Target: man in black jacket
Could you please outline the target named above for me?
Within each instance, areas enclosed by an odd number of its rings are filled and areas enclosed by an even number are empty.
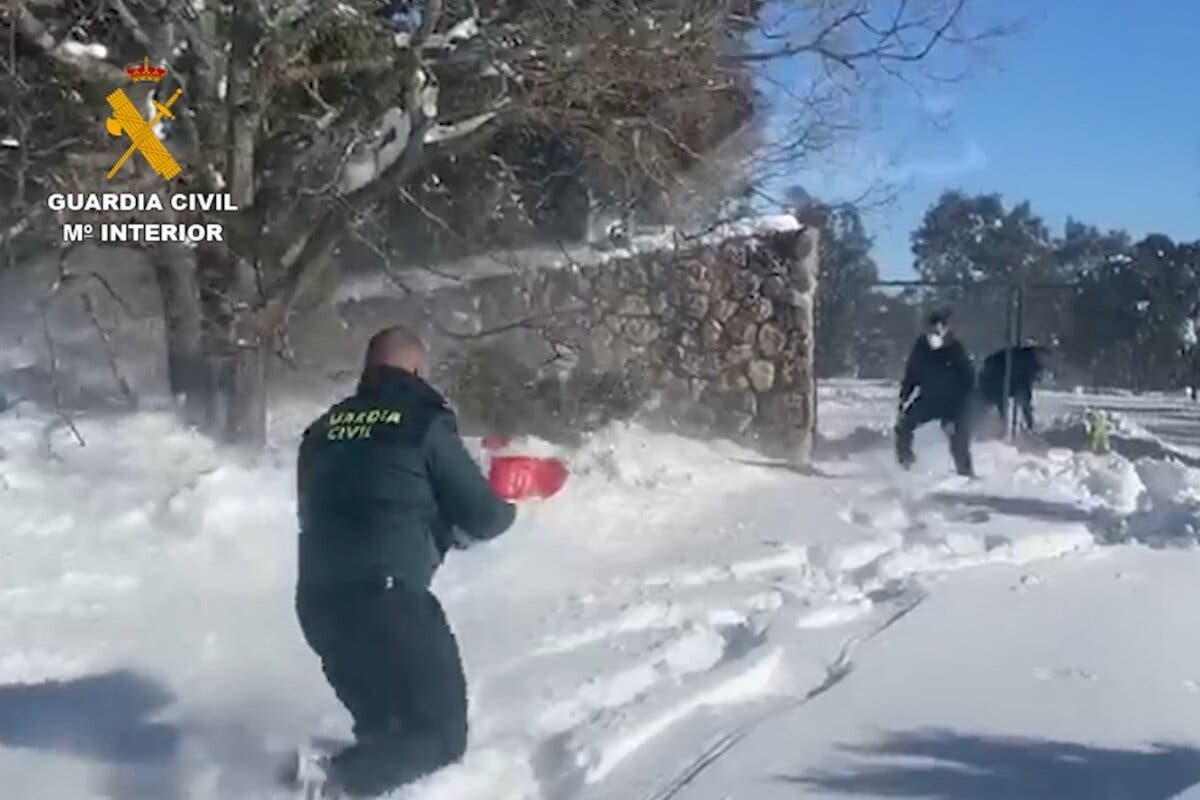
[[[949,311],[937,311],[929,315],[927,332],[916,340],[908,360],[900,392],[900,411],[896,429],[896,452],[899,463],[906,468],[914,464],[913,439],[916,428],[930,421],[938,420],[949,437],[951,453],[958,473],[965,476],[974,476],[970,450],[969,403],[974,385],[974,371],[969,354],[949,328]]]
[[[305,639],[320,657],[327,679],[353,718],[356,743],[331,758],[328,765],[328,783],[353,796],[380,794],[461,759],[467,743],[467,688],[456,642],[429,584],[449,548],[498,536],[513,524],[516,509],[496,496],[458,436],[455,417],[443,398],[424,379],[426,351],[418,337],[398,326],[378,333],[371,341],[358,391],[320,416],[304,433],[298,462],[299,548],[298,614]]]
[[[1005,416],[1005,375],[1007,370],[1009,379],[1008,398],[1015,400],[1021,412],[1026,429],[1032,431],[1034,427],[1033,404],[1033,388],[1044,373],[1047,348],[1032,345],[1000,349],[985,358],[979,376],[978,385],[980,396],[987,406],[995,408],[1005,428],[1008,422]]]

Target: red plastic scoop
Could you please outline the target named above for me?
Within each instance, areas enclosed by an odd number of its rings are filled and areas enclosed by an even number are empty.
[[[496,456],[491,460],[488,480],[494,491],[505,500],[512,501],[550,498],[563,488],[569,474],[567,467],[560,459],[529,456]]]

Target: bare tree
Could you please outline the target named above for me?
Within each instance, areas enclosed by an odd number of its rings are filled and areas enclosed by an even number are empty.
[[[989,45],[1019,32],[1022,24],[1004,4],[973,0],[784,0],[759,17],[756,45],[737,57],[752,66],[772,96],[775,132],[758,159],[761,183],[778,182],[788,186],[799,168],[808,166],[872,126],[882,95],[899,89],[922,101],[929,87],[941,87],[965,78]],[[886,176],[869,176],[859,197],[838,199],[860,207],[890,204],[898,190]],[[786,207],[786,199],[770,198]]]
[[[197,246],[158,245],[151,254],[163,300],[171,387],[209,428],[232,440],[255,442],[265,439],[266,367],[305,291],[334,266],[338,249],[376,229],[414,230],[477,246],[487,238],[462,220],[486,220],[488,229],[508,214],[537,227],[555,208],[578,207],[585,222],[598,203],[659,208],[696,188],[687,181],[712,151],[743,130],[756,111],[755,68],[791,58],[811,63],[796,94],[804,99],[775,155],[795,159],[837,138],[839,104],[868,87],[868,72],[903,76],[908,64],[921,64],[939,44],[966,41],[964,4],[931,0],[796,0],[779,4],[785,15],[767,21],[757,0],[427,0],[423,3],[293,0],[103,2],[11,2],[5,20],[8,123],[4,127],[4,178],[15,198],[4,221],[6,241],[49,220],[40,201],[48,191],[93,189],[105,94],[125,82],[122,66],[146,58],[171,70],[160,84],[129,89],[136,104],[183,89],[184,110],[167,129],[169,146],[185,169],[173,191],[230,194],[240,211],[217,219],[202,211],[179,214],[179,221],[224,221],[227,242]],[[127,190],[162,187],[160,178],[133,167],[111,186]],[[478,214],[461,213],[467,201],[481,203]]]

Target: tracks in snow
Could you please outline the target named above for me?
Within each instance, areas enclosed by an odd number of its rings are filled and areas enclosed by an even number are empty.
[[[532,666],[544,681],[539,698],[524,698],[511,716],[535,721],[536,769],[545,800],[560,800],[613,791],[638,777],[638,760],[657,758],[667,735],[696,743],[696,729],[680,731],[683,722],[708,709],[719,713],[705,718],[709,726],[719,719],[739,721],[698,749],[672,779],[645,796],[647,800],[670,800],[690,785],[767,720],[793,711],[838,687],[854,670],[856,649],[900,622],[924,601],[916,576],[993,561],[1035,560],[1046,555],[1036,541],[1031,549],[1001,536],[991,515],[946,508],[936,493],[969,489],[960,479],[869,486],[850,501],[840,521],[868,535],[832,539],[818,535],[804,545],[761,541],[737,561],[712,560],[656,574],[620,578],[604,587],[590,587],[585,602],[560,607],[545,622],[551,636],[488,674],[499,683]],[[765,533],[782,538],[791,532],[767,515]],[[846,625],[869,629],[839,641],[830,634]],[[632,762],[634,771],[617,773]]]
[[[854,669],[853,652],[859,645],[880,635],[913,611],[924,601],[926,594],[917,595],[865,636],[852,637],[844,642],[836,658],[827,666],[825,679],[802,696],[757,714],[749,720],[717,737],[712,743],[686,764],[680,772],[664,785],[648,796],[644,800],[669,800],[689,785],[709,767],[730,751],[750,733],[763,723],[801,707],[833,689],[849,676]]]
[[[652,798],[672,797],[765,720],[805,704],[834,688],[852,672],[854,649],[896,623],[919,605],[924,596],[901,582],[872,587],[869,598],[860,587],[836,586],[841,579],[810,563],[807,549],[774,545],[772,551],[722,566],[696,567],[621,582],[612,589],[616,598],[641,597],[641,601],[611,610],[602,599],[560,610],[567,618],[547,621],[563,630],[503,667],[510,674],[527,671],[537,661],[536,671],[552,683],[559,664],[566,675],[579,674],[571,667],[586,662],[590,678],[561,680],[546,689],[534,707],[522,706],[526,721],[532,716],[537,745],[534,766],[545,800],[589,796],[589,786],[600,790],[614,773],[694,715],[706,710],[739,717],[769,696],[782,698],[770,709],[756,714],[711,742]],[[788,641],[812,636],[812,631],[846,625],[897,604],[898,608],[865,633],[844,639],[831,662],[807,675],[804,655],[794,664],[786,657]],[[800,694],[780,682],[797,680],[796,668],[801,682],[810,684]]]

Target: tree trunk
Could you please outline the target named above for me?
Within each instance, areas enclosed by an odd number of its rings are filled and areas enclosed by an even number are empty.
[[[213,325],[209,338],[211,358],[217,363],[220,377],[217,392],[220,411],[219,434],[228,442],[261,447],[266,441],[266,366],[270,334],[261,318],[263,299],[256,266],[247,253],[222,245],[209,247],[204,255],[206,283],[212,294],[207,305]],[[227,122],[224,171],[228,182],[226,190],[239,208],[239,215],[254,215],[255,187],[254,165],[261,106],[261,84],[256,81],[255,49],[261,38],[261,18],[249,2],[233,5],[227,77],[228,89],[226,98]]]
[[[213,424],[213,375],[206,360],[203,343],[202,312],[195,251],[179,245],[167,244],[153,249],[152,259],[162,304],[167,355],[168,382],[172,395],[180,400],[186,420],[190,423],[207,428]]]
[[[209,373],[215,377],[211,408],[211,431],[227,442],[255,446],[266,442],[266,371],[268,338],[261,329],[257,311],[251,298],[244,301],[238,274],[246,269],[234,253],[222,245],[201,245],[198,249],[202,306],[204,317],[204,354]]]
[[[240,347],[226,365],[230,381],[227,402],[227,414],[224,427],[225,438],[230,442],[260,446],[267,441],[267,401],[266,370],[268,357],[267,348],[260,343]]]

